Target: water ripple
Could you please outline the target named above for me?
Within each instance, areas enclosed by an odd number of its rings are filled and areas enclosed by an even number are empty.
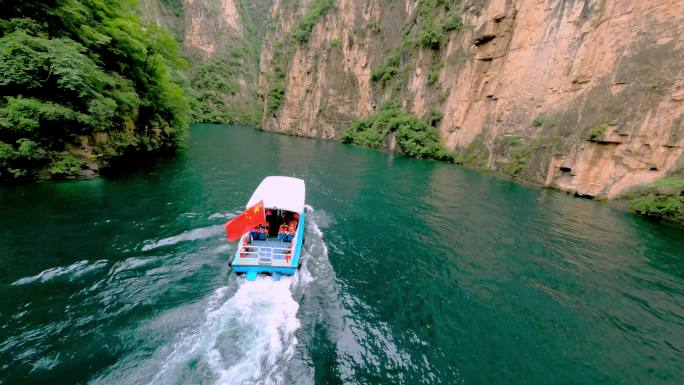
[[[67,266],[56,267],[47,269],[33,276],[21,278],[15,281],[10,285],[14,286],[30,284],[38,282],[43,283],[62,278],[68,280],[73,280],[100,269],[106,266],[108,262],[107,260],[99,260],[91,263],[87,260],[82,260]]]

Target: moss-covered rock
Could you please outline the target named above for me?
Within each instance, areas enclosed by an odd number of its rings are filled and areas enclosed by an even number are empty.
[[[355,120],[344,131],[341,139],[343,143],[349,143],[377,149],[384,147],[388,136],[394,133],[398,146],[398,150],[403,154],[411,157],[435,159],[454,162],[460,161],[460,157],[457,153],[447,150],[443,145],[436,129],[430,126],[414,114],[405,112],[399,107],[398,103],[391,102],[382,106],[377,113],[364,118]]]
[[[624,195],[623,198],[629,199],[629,206],[633,211],[646,216],[684,224],[684,177],[679,177],[675,176],[659,180],[636,189]]]

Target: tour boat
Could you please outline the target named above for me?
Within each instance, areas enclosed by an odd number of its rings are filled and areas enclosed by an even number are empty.
[[[262,181],[254,192],[247,204],[245,212],[232,220],[226,225],[229,241],[231,240],[231,231],[239,237],[238,249],[229,263],[235,273],[245,275],[246,280],[252,281],[260,274],[270,274],[274,280],[279,280],[282,275],[293,276],[302,264],[300,258],[304,238],[305,216],[305,184],[303,180],[291,177],[279,176],[269,176]]]

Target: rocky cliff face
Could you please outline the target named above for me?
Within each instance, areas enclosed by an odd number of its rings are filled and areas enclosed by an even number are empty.
[[[182,46],[189,63],[188,77],[196,96],[197,102],[193,109],[195,113],[194,120],[206,122],[242,122],[258,124],[261,114],[257,96],[258,62],[259,47],[260,43],[258,29],[263,30],[263,23],[268,22],[257,11],[270,8],[271,0],[263,0],[251,1],[248,6],[243,0],[140,0],[140,7],[144,17],[171,31]],[[253,16],[256,16],[259,25],[255,24]]]
[[[368,115],[387,100],[398,100],[405,109],[430,119],[436,125],[447,147],[459,151],[465,164],[587,196],[612,198],[635,186],[673,174],[683,174],[684,163],[684,0],[462,0],[337,0],[311,23],[311,12],[322,0],[276,1],[271,10],[272,29],[267,32],[262,49],[259,88],[264,104],[263,129],[336,140],[352,119]],[[307,21],[313,25],[305,39],[295,38]]]

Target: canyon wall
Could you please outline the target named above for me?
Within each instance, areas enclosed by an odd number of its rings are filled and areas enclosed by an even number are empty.
[[[183,52],[189,63],[187,75],[197,103],[193,106],[194,120],[200,122],[236,122],[258,124],[261,113],[257,95],[258,61],[261,31],[267,21],[261,14],[270,7],[272,0],[261,0],[245,2],[244,0],[140,0],[141,12],[144,18],[169,30],[182,45]]]
[[[321,0],[276,0],[271,9],[272,22],[262,45],[259,90],[264,106],[262,126],[265,130],[336,140],[353,119],[371,114],[387,101],[399,101],[404,109],[433,121],[447,147],[458,151],[464,164],[585,196],[612,198],[635,186],[684,171],[684,0],[420,0],[337,0],[316,18],[308,36],[293,39],[311,19],[311,10],[320,7]]]

